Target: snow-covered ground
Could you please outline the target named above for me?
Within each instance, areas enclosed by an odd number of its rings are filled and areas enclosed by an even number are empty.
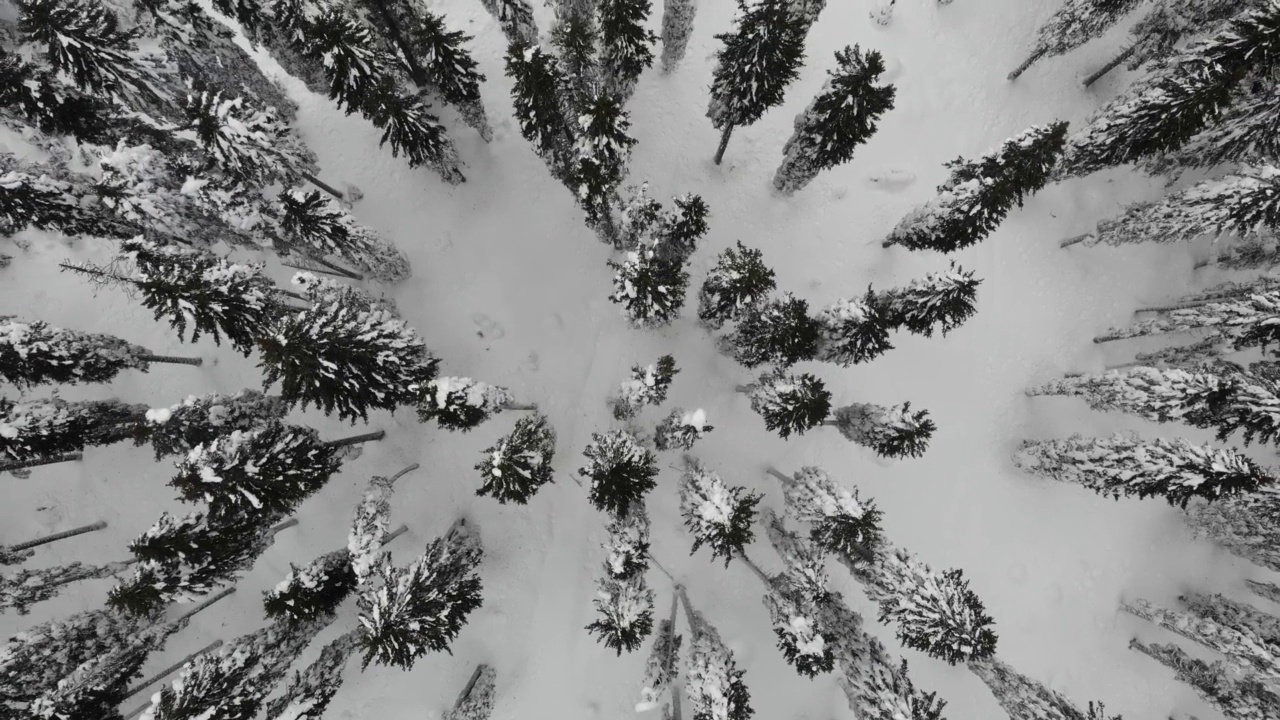
[[[435,2],[455,26],[472,33],[496,138],[488,146],[445,110],[469,182],[455,188],[378,150],[376,130],[291,81],[302,133],[320,158],[324,177],[364,189],[355,215],[392,238],[413,261],[414,278],[386,291],[444,361],[442,371],[510,386],[519,402],[536,402],[558,431],[557,479],[523,508],[474,496],[480,451],[510,429],[512,413],[462,435],[420,425],[410,412],[371,418],[389,433],[310,501],[232,597],[202,615],[151,664],[156,669],[217,637],[228,639],[262,624],[260,592],[278,582],[289,567],[343,545],[350,513],[370,475],[423,464],[395,487],[393,519],[412,529],[391,546],[404,561],[463,514],[479,526],[486,549],[483,602],[452,650],[419,662],[412,672],[351,666],[329,718],[437,719],[480,661],[497,669],[496,720],[621,718],[634,715],[645,651],[617,658],[587,634],[606,525],[573,477],[591,433],[614,424],[605,401],[632,366],[671,352],[680,368],[666,407],[705,408],[715,430],[693,450],[711,470],[766,495],[765,504],[781,509],[781,490],[763,469],[819,465],[879,502],[887,536],[936,567],[962,567],[998,624],[1000,658],[1082,704],[1097,698],[1130,720],[1163,720],[1172,712],[1218,716],[1160,666],[1126,647],[1131,636],[1157,637],[1150,625],[1117,612],[1121,598],[1144,597],[1165,605],[1186,588],[1240,594],[1240,578],[1265,573],[1190,537],[1175,511],[1156,501],[1113,501],[1022,475],[1008,459],[1018,439],[1133,428],[1206,440],[1206,433],[1090,413],[1072,399],[1025,398],[1023,389],[1039,381],[1128,359],[1124,347],[1092,346],[1089,338],[1128,319],[1132,310],[1217,279],[1191,269],[1194,247],[1057,248],[1058,239],[1085,231],[1132,200],[1158,195],[1159,183],[1124,171],[1050,188],[1033,198],[987,241],[952,257],[982,278],[977,316],[945,339],[896,336],[897,349],[869,365],[803,367],[823,378],[839,402],[911,403],[929,409],[939,428],[923,459],[885,462],[826,428],[784,442],[768,431],[733,387],[751,376],[717,351],[691,315],[659,333],[632,330],[609,300],[609,250],[585,228],[568,192],[549,176],[512,121],[502,33],[476,0]],[[881,248],[880,240],[911,207],[930,198],[949,158],[979,154],[1033,123],[1083,120],[1125,80],[1119,72],[1085,93],[1076,80],[1123,46],[1123,27],[1067,57],[1044,60],[1012,85],[1004,74],[1022,60],[1035,28],[1057,4],[1019,0],[900,0],[888,28],[871,22],[869,2],[832,2],[810,34],[805,68],[781,107],[733,135],[723,167],[710,163],[718,135],[704,116],[716,34],[730,29],[733,3],[701,1],[687,58],[674,75],[646,72],[629,107],[637,139],[630,181],[649,181],[656,197],[697,192],[711,205],[711,231],[692,262],[695,288],[717,252],[738,240],[762,249],[780,284],[816,304],[904,283],[947,265],[947,256]],[[205,367],[163,366],[122,376],[112,387],[67,388],[65,398],[109,396],[166,407],[190,394],[259,386],[254,363],[208,342],[180,347],[167,329],[115,290],[99,293],[56,269],[64,257],[103,257],[104,248],[31,234],[31,248],[0,273],[0,310],[69,327],[115,334],[160,353],[204,355]],[[802,679],[776,651],[759,581],[745,566],[712,564],[706,549],[691,558],[678,510],[676,453],[665,453],[659,486],[649,499],[656,557],[679,578],[739,658],[758,719],[826,720],[852,717],[832,676]],[[85,462],[37,469],[29,481],[3,477],[0,542],[7,543],[104,518],[108,530],[41,550],[37,560],[123,560],[126,543],[174,503],[168,463],[152,463],[148,451],[121,446],[87,451]],[[792,199],[779,198],[769,186],[794,117],[820,87],[835,50],[854,42],[885,54],[898,102],[851,163],[826,173]],[[969,672],[900,648],[843,568],[832,566],[832,578],[887,646],[909,659],[915,684],[945,697],[951,720],[1004,717],[984,685]],[[0,616],[0,634],[103,601],[108,582],[84,583],[25,617]],[[354,431],[310,412],[305,419],[331,439]],[[781,567],[762,535],[749,554],[766,569]],[[665,576],[649,573],[664,617],[672,595]],[[549,28],[550,8],[537,7],[540,28]],[[651,409],[641,418],[652,426],[666,413]],[[355,622],[349,608],[330,635]]]

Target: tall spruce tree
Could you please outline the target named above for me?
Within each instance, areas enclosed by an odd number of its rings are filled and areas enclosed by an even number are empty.
[[[1229,343],[1236,351],[1255,346],[1275,352],[1274,347],[1277,343],[1277,318],[1280,314],[1280,288],[1191,304],[1185,307],[1175,305],[1151,318],[1138,321],[1125,328],[1112,328],[1106,335],[1093,339],[1097,343],[1154,335],[1207,331],[1208,336],[1200,341],[1211,340],[1218,344]]]
[[[746,308],[733,331],[727,338],[727,343],[734,359],[747,368],[754,368],[767,363],[788,368],[798,362],[814,359],[818,355],[824,327],[821,320],[810,316],[808,312],[808,302],[786,293],[780,298],[772,298]]]
[[[1253,492],[1275,485],[1277,477],[1237,451],[1208,445],[1200,446],[1183,439],[1171,440],[1160,438],[1145,441],[1130,435],[1117,434],[1109,438],[1086,438],[1076,435],[1064,440],[1024,441],[1015,457],[1015,463],[1028,472],[1063,482],[1073,482],[1108,496],[1164,497],[1170,504],[1185,507],[1194,498],[1203,498],[1210,501],[1230,495]]]
[[[722,718],[726,720],[748,720],[755,713],[750,704],[750,693],[743,680],[746,670],[739,669],[733,654],[725,645],[716,630],[703,615],[692,608],[682,587],[680,596],[685,608],[692,638],[686,670],[685,689],[692,706],[694,718]]]
[[[529,0],[482,0],[482,4],[498,21],[509,43],[518,43],[531,47],[536,47],[538,43],[538,30]]]
[[[726,322],[740,319],[749,309],[765,301],[776,287],[775,273],[763,263],[761,251],[743,246],[742,241],[737,241],[736,247],[727,248],[717,256],[716,264],[712,267],[702,285],[699,294],[699,319],[710,328],[718,329]]]
[[[643,573],[637,573],[626,578],[616,578],[607,574],[598,581],[598,590],[594,602],[599,618],[585,627],[606,648],[614,650],[617,655],[637,649],[652,632],[654,599],[652,590],[647,587]]]
[[[320,720],[342,682],[343,671],[350,658],[358,648],[359,630],[353,630],[338,637],[323,648],[316,660],[300,672],[295,673],[280,695],[268,702],[265,717],[270,720]]]
[[[866,143],[876,131],[879,117],[893,108],[896,89],[891,85],[882,85],[877,83],[885,68],[882,55],[874,50],[863,53],[857,45],[836,52],[836,69],[831,71],[821,90],[804,112],[797,116],[794,123],[795,131],[783,147],[784,158],[773,179],[774,188],[787,195],[792,194],[806,186],[822,171],[850,161],[859,145]]]
[[[646,405],[659,406],[665,401],[674,376],[679,373],[672,355],[665,355],[649,366],[633,365],[629,377],[620,384],[618,395],[611,399],[615,419],[624,420],[635,417]]]
[[[519,418],[511,432],[483,452],[484,458],[475,468],[482,476],[482,486],[475,491],[478,496],[490,495],[501,504],[512,502],[523,505],[544,485],[553,481],[553,470],[551,464],[555,453],[556,435],[545,416],[535,413]]]
[[[637,141],[628,135],[630,121],[618,97],[605,92],[597,92],[584,100],[584,105],[577,117],[579,127],[574,148],[574,163],[570,180],[570,187],[587,217],[587,222],[608,242],[613,242],[617,234],[611,208],[616,202],[616,191],[625,176],[631,149]]]
[[[183,108],[187,124],[181,129],[191,133],[209,158],[224,172],[236,181],[257,187],[277,182],[292,184],[299,178],[314,173],[314,157],[288,125],[274,114],[274,110],[257,107],[243,96],[233,97],[199,83],[190,83]]]
[[[1028,58],[1008,76],[1008,80],[1014,80],[1040,59],[1064,54],[1099,36],[1140,4],[1143,0],[1067,0],[1066,4],[1047,20],[1038,30],[1035,44]]]
[[[977,290],[982,281],[953,263],[946,272],[928,274],[925,278],[913,280],[909,285],[877,293],[876,298],[888,323],[896,327],[903,328],[914,334],[931,337],[935,329],[944,336],[974,315]]]
[[[822,381],[807,373],[791,375],[778,371],[762,375],[746,389],[752,409],[764,419],[766,429],[777,432],[781,438],[786,439],[793,434],[802,435],[808,430],[821,424],[829,416],[831,405],[831,395]]]
[[[607,261],[608,266],[615,271],[613,282],[614,291],[609,297],[610,301],[621,306],[623,313],[633,325],[643,328],[656,328],[668,325],[678,317],[684,303],[689,277],[680,259],[669,257],[659,252],[660,247],[645,245],[627,253],[623,262]]]
[[[132,55],[136,50],[137,31],[122,28],[114,12],[97,0],[19,0],[18,5],[18,31],[24,41],[40,47],[51,67],[69,77],[77,87],[95,93],[128,97],[141,93],[154,96],[154,91],[148,85],[146,74]]]
[[[673,72],[684,58],[696,13],[696,3],[692,0],[664,0],[663,5],[661,40],[662,45],[661,64],[663,74]]]
[[[1079,708],[1067,697],[1020,673],[1003,661],[995,657],[969,663],[969,669],[985,683],[1002,708],[1012,717],[1033,717],[1048,720],[1107,720]]]
[[[884,242],[885,247],[897,244],[913,250],[931,249],[942,252],[952,252],[980,242],[998,227],[1015,205],[1021,207],[1025,198],[1036,193],[1048,183],[1066,144],[1067,123],[1058,122],[1045,126],[1033,126],[1003,143],[1000,147],[978,159],[970,161],[960,158],[947,164],[951,176],[938,189],[936,198],[910,212],[895,228]]]
[[[818,333],[812,358],[846,367],[871,361],[894,347],[888,340],[888,333],[894,325],[894,319],[887,316],[885,307],[870,287],[864,297],[855,300],[847,299],[839,300],[824,308],[811,322],[817,326]]]
[[[928,410],[911,411],[909,402],[890,407],[868,403],[860,403],[835,409],[831,420],[824,423],[835,427],[848,440],[873,450],[879,457],[896,459],[921,457],[926,450],[937,425],[928,417]]]
[[[823,550],[837,555],[866,558],[871,557],[881,538],[880,520],[882,513],[877,509],[873,500],[861,500],[858,496],[857,488],[847,489],[835,481],[822,468],[807,465],[789,477],[775,471],[770,472],[784,482],[785,504],[787,516],[810,526],[809,538],[814,544]]]
[[[10,638],[0,649],[0,702],[12,704],[33,702],[47,692],[56,688],[59,682],[83,664],[99,656],[114,652],[128,645],[145,626],[143,621],[103,609],[96,609],[45,622],[25,630]]]
[[[134,428],[134,441],[137,446],[148,444],[153,448],[156,458],[189,453],[199,446],[211,445],[235,431],[251,431],[282,419],[289,409],[279,397],[265,396],[255,390],[243,390],[231,395],[215,393],[198,396],[192,395],[169,407],[148,409],[145,414],[145,421]]]
[[[1201,698],[1221,711],[1225,717],[1231,720],[1244,720],[1272,715],[1280,704],[1280,696],[1271,687],[1255,678],[1238,679],[1236,675],[1228,670],[1220,660],[1209,662],[1192,657],[1176,644],[1144,644],[1135,638],[1129,644],[1130,648],[1147,655],[1175,671],[1176,679],[1190,684]]]
[[[419,421],[425,423],[434,419],[441,428],[466,432],[478,426],[505,409],[516,409],[513,396],[506,388],[474,380],[470,378],[446,376],[430,379],[420,385],[416,404]],[[521,408],[530,409],[529,405]]]
[[[711,550],[713,560],[723,558],[726,567],[754,538],[753,524],[757,515],[756,508],[762,497],[739,486],[730,486],[716,473],[705,470],[695,462],[682,473],[680,489],[681,511],[686,527],[694,537],[691,555],[704,545]]]
[[[42,321],[22,322],[11,316],[0,318],[0,376],[12,384],[27,388],[43,384],[107,383],[113,380],[123,369],[147,370],[152,362],[200,365],[200,358],[181,358],[156,355],[141,347],[112,336],[53,327]]]
[[[1127,63],[1129,69],[1134,70],[1149,62],[1162,60],[1174,53],[1177,47],[1185,37],[1219,25],[1228,20],[1240,10],[1242,4],[1231,0],[1160,0],[1130,28],[1131,44],[1083,81],[1086,88],[1115,68]],[[1246,4],[1260,4],[1252,0],[1246,0]]]
[[[444,102],[457,108],[462,119],[488,143],[492,138],[492,129],[481,101],[479,87],[486,77],[477,70],[477,64],[465,44],[474,39],[461,31],[447,29],[444,17],[421,7],[413,7],[411,19],[406,30],[407,40],[421,63],[425,82]]]
[[[805,22],[791,11],[788,0],[765,0],[752,4],[738,0],[739,15],[735,21],[735,32],[715,35],[724,45],[717,53],[717,64],[713,74],[710,102],[707,115],[721,135],[714,162],[720,165],[733,128],[751,125],[758,121],[768,109],[781,103],[787,85],[796,78],[803,59]]]
[[[320,259],[330,256],[338,258],[385,282],[397,282],[408,277],[410,273],[409,263],[403,252],[370,228],[359,223],[338,203],[315,190],[305,191],[296,188],[281,194],[277,199],[280,235],[284,250]]]
[[[1178,611],[1162,607],[1141,598],[1121,604],[1121,608],[1125,611],[1200,644],[1225,656],[1227,666],[1237,675],[1271,682],[1280,675],[1280,652],[1271,647],[1275,639],[1271,632],[1278,619],[1244,604],[1218,603],[1208,597],[1204,597],[1189,611]]]
[[[652,64],[653,58],[651,47],[657,37],[643,26],[651,11],[651,0],[600,0],[596,10],[599,21],[600,60],[602,79],[606,88],[623,103],[632,95],[639,75]]]
[[[513,81],[512,98],[516,119],[523,137],[532,144],[535,151],[548,165],[557,178],[567,178],[571,167],[575,135],[560,106],[558,91],[565,81],[558,60],[554,55],[544,52],[534,43],[529,44],[513,41],[507,50],[505,72]]]
[[[587,463],[577,471],[579,475],[590,480],[589,499],[598,510],[616,515],[626,515],[631,504],[639,501],[656,486],[655,478],[658,472],[655,456],[645,448],[627,431],[618,429],[603,433],[593,433],[591,442],[582,454],[587,458]]]
[[[135,406],[113,400],[70,402],[55,398],[13,401],[0,397],[0,469],[60,461],[66,454],[81,451],[90,446],[104,445],[122,441],[132,436],[145,414],[146,406]]]
[[[114,563],[98,566],[73,562],[62,565],[38,569],[22,568],[0,576],[0,612],[13,607],[20,615],[28,614],[32,605],[54,598],[72,583],[84,580],[105,578],[115,575],[124,569],[124,563]]]

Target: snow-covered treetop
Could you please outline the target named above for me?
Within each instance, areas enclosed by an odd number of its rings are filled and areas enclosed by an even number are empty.
[[[230,98],[217,91],[189,81],[184,107],[187,121],[187,128],[203,148],[226,173],[253,186],[263,185],[279,180],[289,181],[299,172],[311,171],[313,158],[289,125],[277,118],[272,110],[256,107],[243,97]]]
[[[796,375],[786,374],[780,370],[761,375],[751,387],[748,393],[753,410],[763,417],[767,429],[776,431],[784,440],[794,434],[802,434],[826,420],[831,408],[831,395],[822,381],[807,373]]]
[[[658,450],[682,449],[687,450],[691,449],[695,442],[703,437],[714,428],[706,423],[706,413],[701,407],[691,412],[677,407],[657,426],[654,438],[655,445]]]
[[[652,631],[653,623],[654,593],[646,585],[643,573],[636,573],[624,579],[609,576],[610,569],[606,564],[606,576],[599,581],[594,605],[599,617],[584,629],[597,636],[597,640],[620,655],[638,649]]]
[[[636,502],[631,504],[625,514],[612,517],[607,527],[608,537],[603,547],[607,552],[605,564],[606,571],[609,576],[619,580],[626,580],[638,573],[642,573],[648,568],[649,562],[648,554],[649,548],[650,524],[648,515],[643,502]]]
[[[881,543],[880,519],[882,514],[871,500],[860,500],[856,489],[850,490],[836,482],[820,467],[806,466],[797,471],[785,488],[786,513],[793,519],[811,524],[811,539],[820,546],[834,553],[855,557],[864,557]]]
[[[667,325],[679,316],[688,282],[688,274],[683,268],[681,260],[671,258],[659,253],[657,246],[645,245],[628,252],[622,262],[608,261],[608,266],[616,271],[613,282],[614,291],[609,297],[610,301],[620,305],[624,315],[637,327],[652,328]]]
[[[819,330],[816,355],[818,359],[845,367],[873,360],[894,347],[887,338],[891,323],[885,315],[877,296],[869,289],[864,297],[857,299],[840,299],[822,309],[813,321]]]
[[[617,419],[624,419],[635,416],[645,405],[659,405],[664,402],[674,376],[679,372],[672,355],[664,355],[655,363],[645,366],[637,365],[633,366],[629,377],[620,384],[618,396],[614,404],[614,414]]]
[[[725,322],[738,319],[749,309],[765,301],[776,287],[775,273],[763,263],[761,251],[744,246],[741,241],[737,241],[736,247],[727,248],[717,256],[717,261],[702,284],[699,295],[699,319],[711,327],[718,328]]]
[[[809,316],[807,302],[786,292],[782,297],[770,299],[762,303],[748,307],[741,315],[735,328],[729,339],[735,359],[745,367],[754,368],[767,363],[787,367],[801,361],[814,359],[817,355],[824,327],[820,320]]]
[[[358,583],[363,584],[369,578],[379,560],[381,550],[389,525],[390,507],[390,499],[393,489],[391,482],[386,478],[375,476],[371,480],[355,511],[351,529],[348,534],[347,547],[352,568]]]
[[[726,566],[754,538],[753,526],[757,513],[756,508],[761,499],[760,495],[746,491],[744,487],[729,487],[718,474],[706,470],[694,461],[682,475],[680,488],[681,510],[686,526],[694,536],[691,554],[705,544],[712,550],[712,559],[723,556]]]
[[[791,10],[790,3],[785,0],[765,0],[752,4],[740,0],[738,4],[739,13],[735,20],[735,32],[716,35],[723,45],[717,52],[717,64],[714,70],[708,113],[716,129],[754,124],[770,108],[781,103],[787,85],[796,78],[803,59],[804,39],[807,23]]]
[[[890,407],[866,403],[861,403],[839,408],[834,413],[834,424],[844,437],[851,441],[869,448],[882,457],[891,458],[920,457],[927,449],[936,425],[928,416],[928,410],[911,411],[910,402]]]
[[[689,621],[693,634],[687,668],[685,685],[688,696],[693,706],[693,717],[699,720],[748,720],[755,712],[750,706],[750,694],[743,680],[744,670],[738,668],[732,653],[724,644],[713,626],[699,613],[690,611]]]
[[[218,438],[235,430],[248,431],[282,418],[288,409],[279,398],[262,394],[253,390],[243,390],[231,395],[215,393],[201,396],[190,395],[181,402],[165,408],[150,408],[144,414],[145,423],[137,432],[136,444],[150,443],[158,457],[176,454],[186,454],[197,446],[212,443]]]
[[[632,503],[638,501],[648,492],[656,486],[655,478],[658,472],[654,455],[625,430],[616,429],[605,433],[593,433],[591,442],[583,453],[588,462],[577,471],[579,475],[590,480],[589,496],[591,501],[598,509],[617,515],[626,514]]]
[[[491,495],[501,503],[513,502],[524,505],[544,485],[553,481],[552,462],[555,454],[556,434],[544,415],[533,413],[518,419],[511,433],[483,451],[483,460],[474,467],[481,472],[483,484],[475,493],[480,496]]]
[[[485,383],[465,377],[445,376],[430,380],[421,386],[417,408],[419,418],[423,423],[435,419],[440,427],[451,430],[469,431],[511,404],[515,400],[506,388]]]

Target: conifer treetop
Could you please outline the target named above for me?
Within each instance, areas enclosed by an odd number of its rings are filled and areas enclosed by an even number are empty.
[[[616,515],[626,514],[631,504],[639,500],[656,486],[655,478],[658,473],[655,456],[625,430],[617,429],[602,433],[593,433],[591,442],[582,454],[587,458],[587,463],[577,471],[579,475],[590,480],[589,498],[597,509]]]
[[[712,559],[723,558],[726,566],[754,539],[753,527],[761,497],[741,487],[729,486],[718,474],[706,470],[694,461],[682,475],[680,488],[681,510],[686,526],[694,536],[691,555],[704,545],[711,549]]]
[[[753,4],[738,0],[739,15],[735,20],[735,32],[715,35],[723,46],[717,53],[717,64],[713,74],[708,115],[716,129],[755,124],[769,108],[781,103],[786,86],[797,77],[799,68],[803,60],[805,23],[792,13],[787,0],[766,0]]]

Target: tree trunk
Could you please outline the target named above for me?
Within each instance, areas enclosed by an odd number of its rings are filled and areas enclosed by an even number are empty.
[[[364,280],[364,276],[341,267],[322,258],[317,258],[313,257],[311,260],[328,269],[334,274],[355,280],[360,281]]]
[[[454,703],[452,708],[456,710],[468,697],[485,668],[485,663],[480,663],[475,669]]]
[[[145,362],[154,363],[181,364],[195,366],[201,366],[203,363],[203,359],[199,357],[183,357],[148,354],[140,356]]]
[[[385,546],[403,534],[408,531],[407,525],[402,524],[394,530],[387,534],[382,541],[380,545]]]
[[[731,124],[726,126],[722,133],[716,153],[714,157],[714,164],[720,165],[730,139],[734,126]]]
[[[674,585],[678,586],[679,584],[674,577],[652,554],[647,552],[646,555],[651,562],[665,575],[669,578]]]
[[[739,384],[734,387],[735,392],[742,393],[750,393],[753,387],[752,385],[745,385]]]
[[[1116,335],[1107,335],[1094,337],[1091,341],[1095,344],[1100,344],[1127,339],[1129,339],[1129,336],[1121,335]]]
[[[223,641],[218,639],[167,667],[128,689],[123,699],[127,699],[141,692],[150,686],[162,680],[169,675],[179,670],[185,665],[200,656],[215,650],[223,645]]]
[[[220,600],[236,592],[236,588],[232,586],[224,589],[206,599],[179,617],[176,621],[184,621],[204,610]]]
[[[1096,71],[1085,78],[1082,83],[1084,87],[1088,88],[1095,82],[1134,55],[1137,49],[1137,42],[1119,54],[1109,62]]]
[[[22,461],[16,461],[0,463],[0,472],[65,462],[78,461],[83,458],[83,452],[73,452],[47,458]]]
[[[685,609],[686,617],[692,632],[697,632],[698,627],[698,623],[695,617],[695,612],[687,596],[686,589],[682,586],[678,586],[676,590],[678,596]]]
[[[770,475],[776,478],[783,483],[784,486],[789,485],[794,482],[793,478],[786,475],[774,467],[771,466],[765,471]]]
[[[419,469],[420,465],[415,463],[410,465],[398,472],[389,479],[388,482],[393,485],[398,479],[412,471]]]
[[[273,536],[279,532],[295,526],[299,524],[298,520],[295,518],[289,518],[271,527],[269,531]]]
[[[305,295],[289,290],[281,288],[277,288],[277,292],[288,297],[308,302],[311,302]]]
[[[1019,66],[1008,75],[1007,79],[1011,81],[1015,80],[1029,68],[1033,64],[1046,54],[1046,49],[1039,49],[1034,52]]]
[[[1105,366],[1104,370],[1107,371],[1120,370],[1138,366],[1141,364],[1135,361],[1134,362],[1122,363],[1123,364],[1111,365]]]
[[[386,25],[392,41],[402,53],[410,69],[410,73],[413,80],[419,87],[425,87],[427,83],[426,73],[418,62],[416,57],[396,22],[394,17],[385,4],[384,0],[367,0],[377,8],[378,13]]]
[[[765,573],[752,561],[746,556],[744,552],[739,551],[737,557],[742,560],[767,587],[772,587],[772,579]]]
[[[303,178],[323,191],[340,200],[346,199],[344,194],[331,186],[305,171],[298,172]]]
[[[887,248],[897,244],[897,241],[891,236],[885,239],[882,243],[882,248]]]
[[[534,404],[508,403],[502,408],[505,410],[538,411],[538,405]]]
[[[1083,242],[1093,236],[1093,233],[1085,233],[1064,240],[1060,242],[1060,248],[1065,248]]]
[[[106,528],[108,524],[104,521],[99,521],[92,524],[56,533],[43,537],[6,547],[0,548],[1,552],[14,552],[23,551],[60,540]]]
[[[385,436],[385,431],[378,430],[373,432],[349,437],[337,440],[329,441],[323,444],[330,447],[342,447],[372,441],[382,440]]]

